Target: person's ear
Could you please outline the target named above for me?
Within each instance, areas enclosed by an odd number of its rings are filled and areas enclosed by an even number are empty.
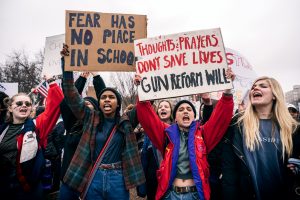
[[[10,106],[12,105],[8,106],[8,111],[11,112],[12,112],[12,107]]]

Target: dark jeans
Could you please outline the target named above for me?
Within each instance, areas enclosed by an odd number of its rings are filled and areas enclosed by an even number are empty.
[[[192,192],[184,193],[180,194],[175,192],[171,190],[169,190],[166,194],[163,199],[166,200],[199,200],[199,197],[198,192]]]
[[[74,190],[67,185],[68,184],[62,183],[61,184],[61,185],[59,193],[59,199],[62,200],[78,200],[80,195],[80,193],[78,191]]]
[[[100,200],[104,199],[115,200],[113,199],[119,200],[123,199],[125,200],[129,200],[129,192],[125,187],[124,176],[123,178],[122,170],[120,169],[107,170],[103,169],[98,169],[88,190],[86,197],[87,200],[91,200],[95,199]]]

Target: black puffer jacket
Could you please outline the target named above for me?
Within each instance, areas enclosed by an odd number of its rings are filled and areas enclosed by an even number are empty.
[[[242,199],[244,200],[257,199],[255,193],[254,187],[245,156],[243,149],[243,139],[241,129],[236,123],[238,116],[237,114],[233,119],[231,124],[228,129],[226,134],[223,139],[222,156],[222,181],[223,199],[228,200],[238,200]],[[287,184],[285,184],[286,188],[282,188],[283,194],[279,194],[282,196],[278,196],[278,199],[288,199],[287,190]],[[283,177],[287,178],[288,170],[286,167]],[[287,162],[285,161],[284,165],[286,166]],[[284,157],[287,158],[287,156]]]

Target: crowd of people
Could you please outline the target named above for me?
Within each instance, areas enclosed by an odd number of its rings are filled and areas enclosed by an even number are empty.
[[[69,55],[68,46],[64,45],[61,59],[63,75],[62,90],[52,78],[48,78],[49,87],[46,105],[32,114],[34,107],[32,99],[26,93],[19,93],[11,97],[1,91],[0,95],[0,186],[1,196],[11,199],[46,199],[49,192],[59,191],[58,198],[62,200],[89,199],[130,199],[129,189],[136,189],[138,195],[150,199],[189,199],[214,200],[255,199],[259,200],[278,199],[300,199],[300,170],[299,166],[300,154],[299,109],[291,104],[286,104],[281,86],[275,79],[268,77],[260,77],[254,81],[248,95],[249,101],[235,112],[231,90],[225,90],[221,98],[214,104],[207,93],[200,95],[203,106],[200,112],[190,100],[180,100],[174,105],[170,100],[161,100],[157,103],[150,101],[139,101],[122,111],[122,97],[116,89],[107,87],[100,75],[93,73],[93,82],[97,99],[90,96],[82,97],[83,88],[90,73],[85,72],[74,82],[73,72],[64,71],[64,57]],[[229,67],[226,72],[226,78],[234,81],[235,75]],[[138,88],[142,77],[137,74],[133,81]]]

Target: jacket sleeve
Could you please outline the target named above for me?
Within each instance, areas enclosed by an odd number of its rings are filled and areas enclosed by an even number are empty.
[[[223,141],[222,150],[222,157],[221,155],[222,161],[222,185],[223,199],[226,200],[238,200],[239,198],[239,191],[238,170],[239,172],[237,158],[234,153],[232,145],[232,136],[234,133],[234,127],[231,125],[228,129]]]
[[[209,119],[212,113],[214,108],[213,109],[213,105],[204,105],[203,110],[203,115],[202,124],[205,124]]]
[[[169,125],[161,121],[153,109],[151,103],[148,101],[144,102],[140,102],[138,101],[136,106],[138,119],[145,132],[148,136],[155,147],[163,154],[164,154],[165,133],[165,127],[166,129]]]
[[[38,129],[41,142],[42,146],[45,148],[47,144],[47,139],[48,135],[52,130],[56,124],[60,114],[60,104],[63,99],[64,98],[61,90],[57,84],[55,83],[56,84],[51,84],[49,87],[47,99],[45,109],[45,111],[36,118],[36,128]]]
[[[93,83],[97,99],[99,95],[104,88],[106,88],[106,87],[105,83],[103,79],[100,75],[97,75],[93,77]]]
[[[77,119],[83,119],[85,115],[85,112],[89,112],[91,111],[85,104],[83,99],[78,92],[74,84],[73,72],[65,71],[64,70],[64,58],[62,58],[62,62],[63,82],[63,90],[66,102],[67,102],[67,104],[72,111],[74,115]]]
[[[210,119],[202,126],[204,127],[203,132],[204,139],[207,150],[207,154],[208,153],[217,145],[224,135],[230,123],[231,119],[233,115],[233,99],[232,95],[225,95],[223,94],[222,98],[219,100],[213,112],[210,117]]]
[[[85,77],[79,76],[77,80],[75,82],[75,86],[77,89],[79,94],[81,95],[85,86],[87,79]]]
[[[137,112],[136,105],[132,110],[128,111],[122,115],[122,118],[127,118],[130,122],[131,125],[133,129],[135,129],[139,123],[137,115]]]
[[[55,127],[55,131],[53,133],[53,142],[57,152],[61,153],[62,148],[63,150],[64,144],[64,134],[65,132],[64,123],[65,122],[61,121],[57,123]]]

